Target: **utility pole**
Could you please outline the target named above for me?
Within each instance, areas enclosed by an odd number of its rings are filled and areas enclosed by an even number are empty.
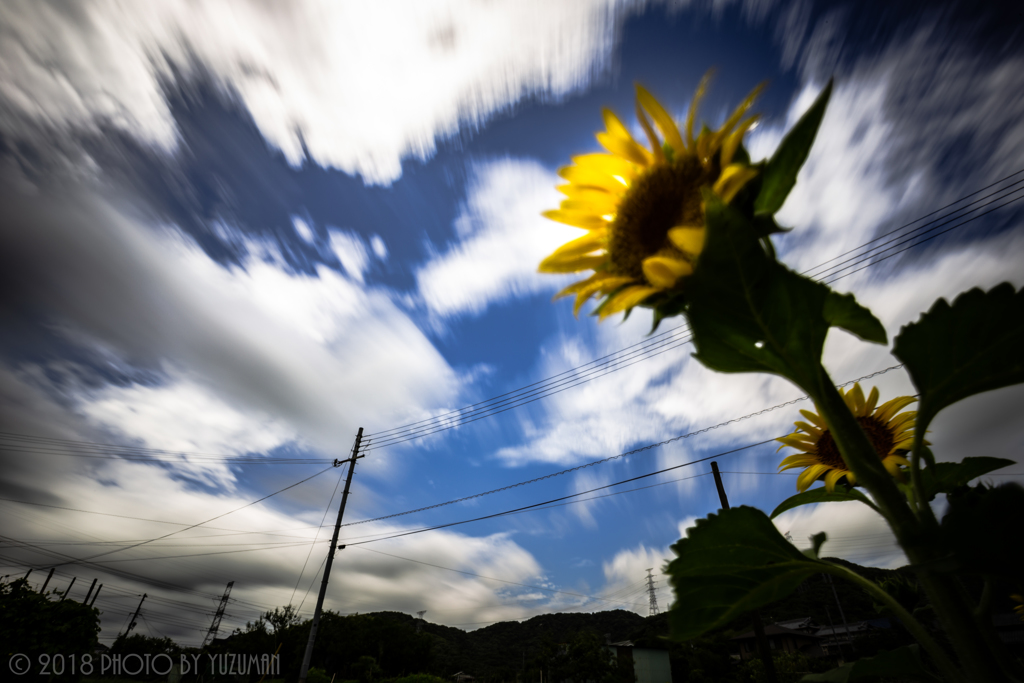
[[[208,644],[212,642],[217,633],[226,608],[230,593],[233,586],[233,580],[227,584],[225,592],[222,597],[210,628],[200,648],[205,648]]]
[[[77,578],[75,575],[72,579],[67,588],[60,599],[61,602],[67,597],[71,589]]]
[[[90,607],[93,607],[96,600],[104,584],[100,584],[92,598],[92,602],[88,603]]]
[[[95,578],[94,579],[83,601],[82,605],[87,605],[94,589],[98,580],[99,579]]]
[[[778,679],[776,673],[773,660],[768,642],[758,609],[752,611],[755,638],[760,657],[764,665],[767,679],[771,683],[777,683]],[[716,460],[712,461],[711,466],[715,482],[723,509],[730,509],[730,507]]]
[[[833,594],[835,598],[846,633],[848,643],[850,646],[852,654],[856,652],[851,633],[835,587],[830,575],[828,574],[823,574],[828,584],[831,586]]]
[[[148,595],[144,593],[135,613],[134,613],[128,626],[124,634],[124,637],[127,637],[136,624],[136,620],[140,613],[142,604]]]
[[[40,588],[40,593],[45,595],[45,591],[48,584],[54,573],[55,568],[51,568],[45,581],[41,589]]]
[[[349,462],[349,467],[345,486],[339,509],[337,520],[329,550],[308,639],[306,648],[299,675],[299,683],[306,683],[313,648],[320,620],[330,573],[336,549],[342,549],[346,546],[337,546],[340,529],[354,471],[356,460],[365,456],[359,455],[363,431],[361,426],[357,433],[351,456],[347,461],[334,460],[334,467],[339,466],[345,462]]]
[[[655,582],[652,574],[653,568],[648,568],[646,571],[648,572],[647,579],[647,585],[649,596],[649,616],[654,616],[659,613],[654,584]]]

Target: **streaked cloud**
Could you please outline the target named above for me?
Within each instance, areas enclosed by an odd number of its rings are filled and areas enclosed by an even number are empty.
[[[308,155],[315,163],[363,176],[369,183],[388,183],[400,176],[402,159],[431,157],[438,140],[452,135],[461,127],[477,127],[524,96],[562,97],[581,88],[609,66],[618,2],[559,2],[510,0],[482,3],[468,1],[348,4],[305,1],[285,5],[217,0],[196,5],[188,2],[130,3],[96,0],[71,6],[51,1],[20,0],[5,6],[5,38],[0,53],[0,105],[7,135],[30,140],[47,135],[101,134],[109,126],[169,152],[177,147],[177,131],[162,89],[166,82],[203,73],[244,106],[266,140],[296,166]]]

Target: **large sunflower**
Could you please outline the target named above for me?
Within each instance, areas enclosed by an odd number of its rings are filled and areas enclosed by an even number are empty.
[[[840,394],[874,447],[887,471],[894,476],[900,476],[899,467],[911,465],[904,456],[913,444],[916,411],[899,412],[917,399],[909,396],[897,397],[876,408],[879,396],[877,388],[873,388],[866,400],[858,382],[848,392],[840,388]],[[826,489],[831,492],[844,476],[850,485],[856,484],[856,477],[849,469],[823,419],[814,411],[800,410],[808,422],[796,422],[797,432],[777,439],[784,446],[791,446],[803,452],[786,457],[779,466],[780,471],[798,467],[804,467],[797,480],[797,488],[802,493],[816,480],[824,478]]]
[[[705,127],[695,139],[693,133],[696,112],[709,80],[706,75],[696,91],[682,132],[664,108],[647,90],[637,84],[636,115],[650,142],[650,150],[635,140],[620,119],[608,109],[602,110],[606,131],[595,135],[607,152],[573,157],[574,165],[559,169],[559,175],[569,182],[557,188],[567,196],[559,209],[543,213],[548,218],[587,230],[586,234],[560,247],[540,263],[539,272],[568,273],[595,270],[591,276],[564,289],[555,298],[576,294],[574,314],[595,294],[606,297],[597,310],[601,319],[632,308],[656,294],[677,288],[692,271],[705,243],[706,230],[701,188],[709,187],[727,203],[757,173],[746,161],[746,154],[736,155],[743,137],[759,116],[744,117],[762,87],[755,88],[716,132]]]

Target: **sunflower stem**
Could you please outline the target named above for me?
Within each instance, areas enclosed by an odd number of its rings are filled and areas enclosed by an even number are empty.
[[[955,665],[918,620],[911,615],[898,601],[877,584],[842,566],[826,562],[828,566],[827,572],[846,579],[854,583],[887,606],[907,629],[912,634],[931,656],[945,677],[951,681],[959,682],[964,680],[963,676]]]
[[[928,529],[937,530],[939,525],[931,506],[926,492],[924,488],[923,479],[921,472],[920,463],[924,446],[924,429],[915,430],[913,448],[911,458],[911,481],[915,499],[914,508],[918,518]]]
[[[936,574],[924,568],[928,563],[940,559],[943,551],[936,533],[937,527],[920,519],[883,465],[876,451],[822,366],[819,371],[817,386],[805,388],[814,400],[832,435],[845,462],[856,478],[871,494],[912,565],[920,567],[919,579],[948,635],[970,683],[1006,680],[990,654],[990,645],[974,624],[973,605],[969,605],[958,595],[952,578]],[[920,500],[923,489],[918,487],[916,495]],[[921,451],[919,445],[915,450],[915,456]]]

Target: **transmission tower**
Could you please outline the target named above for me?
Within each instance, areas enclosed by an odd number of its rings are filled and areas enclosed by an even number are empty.
[[[216,636],[227,605],[230,593],[234,582],[232,581],[227,584],[225,592],[222,597],[210,628],[200,648],[205,648]]]
[[[653,616],[658,614],[659,610],[656,597],[655,586],[655,581],[652,574],[653,568],[646,569],[648,573],[647,580],[647,587],[649,595],[649,616]]]

